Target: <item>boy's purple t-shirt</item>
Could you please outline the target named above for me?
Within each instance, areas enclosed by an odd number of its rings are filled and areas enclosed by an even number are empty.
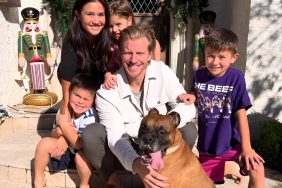
[[[251,107],[251,103],[246,88],[245,80],[243,75],[239,70],[229,67],[225,74],[220,77],[213,77],[209,75],[207,70],[204,68],[197,71],[193,79],[193,90],[197,96],[196,104],[198,108],[198,125],[199,133],[198,146],[199,151],[214,155],[222,155],[231,149],[236,144],[241,142],[238,126],[235,116],[236,111],[243,108],[247,109]]]

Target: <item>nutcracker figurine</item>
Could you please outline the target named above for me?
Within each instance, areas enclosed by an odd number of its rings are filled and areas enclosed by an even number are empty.
[[[49,42],[47,31],[41,31],[38,20],[39,20],[39,12],[36,8],[28,7],[20,11],[24,21],[24,26],[23,31],[19,31],[18,46],[19,67],[23,68],[26,66],[25,62],[28,62],[30,68],[30,72],[32,87],[31,85],[32,90],[32,94],[24,96],[24,103],[30,104],[39,105],[46,104],[44,103],[41,102],[50,99],[53,104],[54,102],[53,97],[56,95],[50,92],[47,92],[46,84],[44,63],[47,63],[49,67],[52,67],[54,63],[52,61]],[[42,101],[37,103],[36,101]]]
[[[199,18],[201,26],[200,29],[199,33],[195,35],[194,54],[193,59],[193,63],[192,67],[195,72],[199,67],[200,66],[204,66],[204,54],[205,38],[210,32],[210,31],[214,24],[216,17],[216,13],[212,11],[204,11],[199,14]]]

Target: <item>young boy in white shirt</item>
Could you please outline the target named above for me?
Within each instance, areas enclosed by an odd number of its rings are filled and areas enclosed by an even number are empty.
[[[52,170],[56,171],[74,168],[76,168],[80,177],[80,187],[89,187],[89,181],[91,174],[92,168],[81,149],[80,136],[86,126],[97,122],[98,118],[94,106],[95,94],[98,88],[94,78],[88,74],[78,74],[73,79],[70,85],[69,105],[73,113],[71,126],[74,133],[70,136],[66,136],[59,125],[59,124],[64,123],[62,118],[58,115],[54,128],[52,131],[52,137],[46,137],[40,140],[37,146],[36,150],[34,163],[35,175],[34,184],[36,188],[45,186],[46,182],[44,175],[44,171],[51,158],[51,166]],[[66,138],[68,143],[68,147],[63,147],[62,136]],[[64,148],[68,149],[64,152]]]

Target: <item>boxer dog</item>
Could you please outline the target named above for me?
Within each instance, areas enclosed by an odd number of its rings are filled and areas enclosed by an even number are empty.
[[[181,134],[177,128],[180,122],[180,116],[177,112],[172,112],[166,115],[160,115],[157,109],[152,109],[147,116],[145,116],[141,122],[140,128],[138,134],[137,143],[139,144],[140,154],[142,157],[144,163],[149,164],[161,174],[170,178],[168,182],[171,188],[216,188],[213,183],[203,170],[198,160],[189,147],[182,138]]]

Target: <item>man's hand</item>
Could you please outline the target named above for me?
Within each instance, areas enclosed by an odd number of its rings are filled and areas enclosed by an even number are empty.
[[[55,146],[53,151],[51,151],[50,156],[59,160],[63,154],[64,154],[68,147],[68,144],[66,140],[63,136],[60,136],[58,139],[58,140],[56,144],[56,146]]]
[[[166,177],[160,174],[149,165],[146,165],[142,163],[142,159],[140,158],[138,158],[134,160],[133,165],[133,171],[137,173],[140,177],[143,182],[146,186],[146,187],[155,188],[164,188],[169,186],[170,185],[166,182],[168,179],[168,177]]]

